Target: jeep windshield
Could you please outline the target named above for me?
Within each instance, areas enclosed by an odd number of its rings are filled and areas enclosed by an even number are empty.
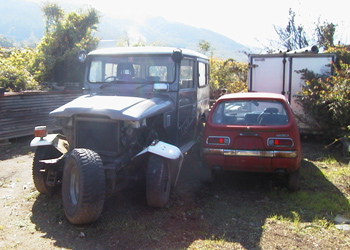
[[[91,58],[90,67],[88,75],[88,81],[91,83],[121,82],[140,83],[150,83],[159,82],[172,83],[175,79],[175,64],[170,56],[150,55],[142,55],[138,56],[97,56]]]

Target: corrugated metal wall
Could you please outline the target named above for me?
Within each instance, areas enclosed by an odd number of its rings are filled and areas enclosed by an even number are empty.
[[[49,92],[32,92],[10,93],[0,96],[0,141],[33,134],[34,128],[35,126],[44,125],[48,126],[49,130],[54,130],[54,118],[49,116],[49,112],[83,94],[81,91],[64,91],[60,92],[56,91],[51,91]]]

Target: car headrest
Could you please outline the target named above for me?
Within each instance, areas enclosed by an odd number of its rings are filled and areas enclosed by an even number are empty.
[[[277,114],[278,113],[278,109],[276,108],[268,107],[270,108],[266,108],[264,111],[264,113],[270,113],[271,114],[276,113]]]

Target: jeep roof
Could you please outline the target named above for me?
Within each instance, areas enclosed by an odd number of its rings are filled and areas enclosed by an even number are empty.
[[[89,55],[127,55],[131,54],[136,55],[157,54],[161,55],[162,54],[172,54],[174,50],[181,50],[184,56],[190,56],[202,58],[208,60],[208,57],[202,54],[192,50],[186,49],[178,49],[174,47],[114,47],[112,48],[108,48],[98,49],[89,53]]]

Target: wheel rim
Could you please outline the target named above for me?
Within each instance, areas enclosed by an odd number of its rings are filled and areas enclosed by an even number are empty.
[[[72,203],[75,205],[78,203],[79,190],[79,184],[78,177],[78,173],[76,168],[75,168],[73,169],[72,169],[70,177],[70,190],[69,190]]]

